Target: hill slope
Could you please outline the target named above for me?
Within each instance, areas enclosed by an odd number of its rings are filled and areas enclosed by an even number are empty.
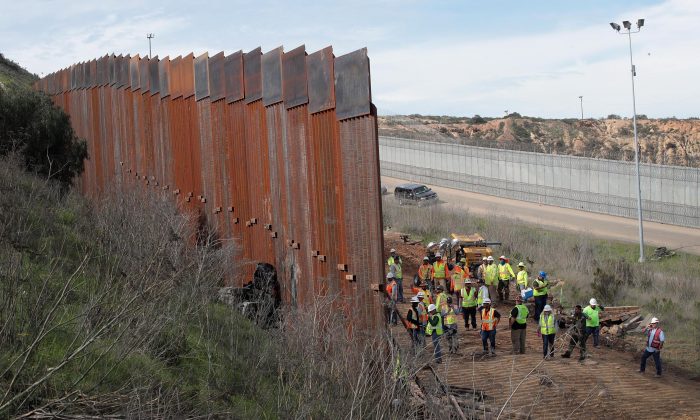
[[[9,88],[21,86],[28,87],[39,78],[37,76],[29,72],[18,64],[7,58],[0,52],[0,88]]]
[[[504,118],[461,117],[412,115],[406,116],[383,116],[379,118],[379,135],[425,139],[432,139],[501,148],[622,160],[633,160],[634,154],[632,120],[617,118],[599,119],[546,119],[521,116],[515,112]],[[640,118],[638,123],[641,157],[644,162],[696,167],[700,166],[700,119],[679,120],[674,118],[662,119],[652,119]]]

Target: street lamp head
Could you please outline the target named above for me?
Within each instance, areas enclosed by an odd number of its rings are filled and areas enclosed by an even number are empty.
[[[637,26],[640,30],[643,25],[644,25],[644,21],[646,20],[642,19],[638,19],[637,24]]]
[[[613,29],[619,32],[621,28],[619,24],[612,22],[611,21],[610,25]]]
[[[625,29],[631,29],[631,23],[628,21],[623,21],[623,25]]]

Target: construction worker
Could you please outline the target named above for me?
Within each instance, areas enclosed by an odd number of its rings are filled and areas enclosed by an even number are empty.
[[[482,259],[480,264],[477,269],[476,276],[477,279],[484,279],[485,277],[485,270],[488,264],[487,258],[485,255]]]
[[[442,253],[436,253],[436,260],[433,264],[433,281],[435,286],[440,285],[445,291],[446,283],[446,279],[448,272],[447,264],[442,258]]]
[[[579,362],[585,360],[586,356],[586,337],[585,333],[586,329],[586,321],[590,317],[583,313],[581,305],[576,305],[572,317],[572,324],[569,330],[570,339],[567,351],[561,356],[564,358],[570,358],[573,351],[578,346],[580,350]]]
[[[408,310],[406,318],[409,323],[409,326],[412,337],[412,341],[414,350],[416,350],[421,347],[421,341],[420,337],[421,329],[421,304],[417,296],[413,296],[410,301],[411,303],[411,308]]]
[[[449,346],[449,353],[452,354],[457,353],[458,349],[457,326],[457,316],[454,309],[452,297],[447,296],[447,312],[442,313],[444,321],[445,331],[447,338]]]
[[[583,309],[583,313],[589,317],[586,321],[586,340],[589,335],[593,335],[593,343],[595,348],[599,348],[599,337],[600,327],[599,312],[604,311],[604,307],[598,304],[595,298],[591,298],[589,302],[589,306]]]
[[[424,296],[426,305],[431,304],[429,303],[434,303],[433,296],[429,288],[429,283],[425,282],[421,284],[421,285],[423,296]]]
[[[518,265],[518,272],[516,276],[516,290],[519,294],[528,287],[528,273],[526,269],[526,265],[521,261]]]
[[[387,296],[389,300],[388,304],[390,313],[389,314],[389,322],[393,325],[397,325],[398,319],[396,312],[397,286],[397,284],[394,277],[394,273],[389,272],[386,277],[388,282],[386,288]]]
[[[423,261],[418,270],[418,275],[421,281],[432,291],[434,286],[432,282],[433,274],[433,267],[430,263],[430,258],[427,256],[423,258]]]
[[[484,284],[484,280],[483,279],[479,279],[478,281],[479,287],[477,294],[477,303],[479,307],[482,306],[483,302],[487,299],[490,299],[489,288]]]
[[[483,305],[481,309],[481,328],[480,335],[482,340],[483,350],[483,355],[489,354],[488,344],[490,341],[490,355],[495,357],[496,335],[496,329],[501,317],[499,313],[495,309],[491,308],[491,300],[487,298],[483,301]]]
[[[471,323],[472,329],[476,329],[476,313],[478,304],[477,297],[477,291],[471,280],[467,278],[464,281],[464,286],[461,290],[461,300],[462,312],[464,319],[465,330],[469,330],[469,321],[471,318]]]
[[[447,305],[448,294],[444,291],[444,287],[438,284],[437,289],[437,296],[435,299],[435,304],[440,312],[443,313],[445,312]]]
[[[554,346],[555,338],[558,327],[555,316],[552,311],[552,307],[549,305],[545,305],[545,306],[539,320],[540,329],[537,334],[542,337],[543,343],[543,357],[548,360],[552,359],[554,356]]]
[[[450,272],[451,281],[453,289],[453,292],[457,300],[458,306],[461,296],[461,291],[464,286],[464,281],[469,275],[468,269],[465,268],[466,264],[466,258],[461,258],[459,262]]]
[[[494,262],[494,258],[491,256],[487,256],[487,265],[484,272],[484,277],[485,283],[488,287],[489,291],[489,296],[496,297],[496,289],[498,282],[498,269]]]
[[[647,333],[646,347],[642,356],[639,373],[644,374],[647,360],[652,355],[653,357],[656,368],[656,377],[660,377],[662,373],[662,365],[660,355],[660,351],[662,348],[665,341],[665,334],[658,325],[659,321],[655,316],[651,320],[650,324],[644,327],[643,332]]]
[[[397,290],[397,301],[403,303],[404,301],[402,279],[402,261],[401,257],[397,255],[396,250],[392,248],[390,251],[390,255],[387,261],[389,271],[394,273],[394,277],[398,287]]]
[[[442,363],[442,356],[440,344],[440,340],[443,333],[443,325],[442,316],[433,303],[428,306],[429,316],[425,331],[426,337],[431,337],[434,348],[434,358],[437,363]]]
[[[418,298],[419,304],[417,310],[418,310],[420,325],[420,331],[419,340],[421,344],[421,347],[425,345],[425,328],[427,324],[428,318],[428,305],[430,304],[425,301],[425,294],[421,291],[415,296]]]
[[[534,318],[535,322],[539,322],[539,318],[542,312],[544,307],[547,303],[548,293],[548,287],[547,272],[541,271],[538,276],[533,282],[533,295],[535,299],[535,309]]]
[[[516,305],[511,311],[509,319],[509,323],[511,330],[511,340],[513,348],[513,354],[525,354],[526,344],[526,333],[528,309],[522,302],[522,297],[519,295],[515,297]]]
[[[498,272],[498,295],[501,302],[505,299],[509,299],[509,284],[511,279],[515,278],[515,275],[506,257],[502,255],[499,259]]]

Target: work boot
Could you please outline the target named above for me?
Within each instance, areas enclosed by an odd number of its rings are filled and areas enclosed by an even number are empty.
[[[495,349],[491,348],[490,351],[490,355],[492,356],[496,356]]]
[[[567,351],[568,352],[566,352],[560,356],[563,358],[568,358],[566,359],[570,358],[571,354],[571,353]]]

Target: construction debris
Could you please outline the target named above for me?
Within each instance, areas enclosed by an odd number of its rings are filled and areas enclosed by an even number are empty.
[[[656,247],[654,254],[651,258],[651,259],[655,260],[659,260],[665,258],[671,257],[676,255],[675,251],[669,250],[665,247],[658,247],[657,249]]]

